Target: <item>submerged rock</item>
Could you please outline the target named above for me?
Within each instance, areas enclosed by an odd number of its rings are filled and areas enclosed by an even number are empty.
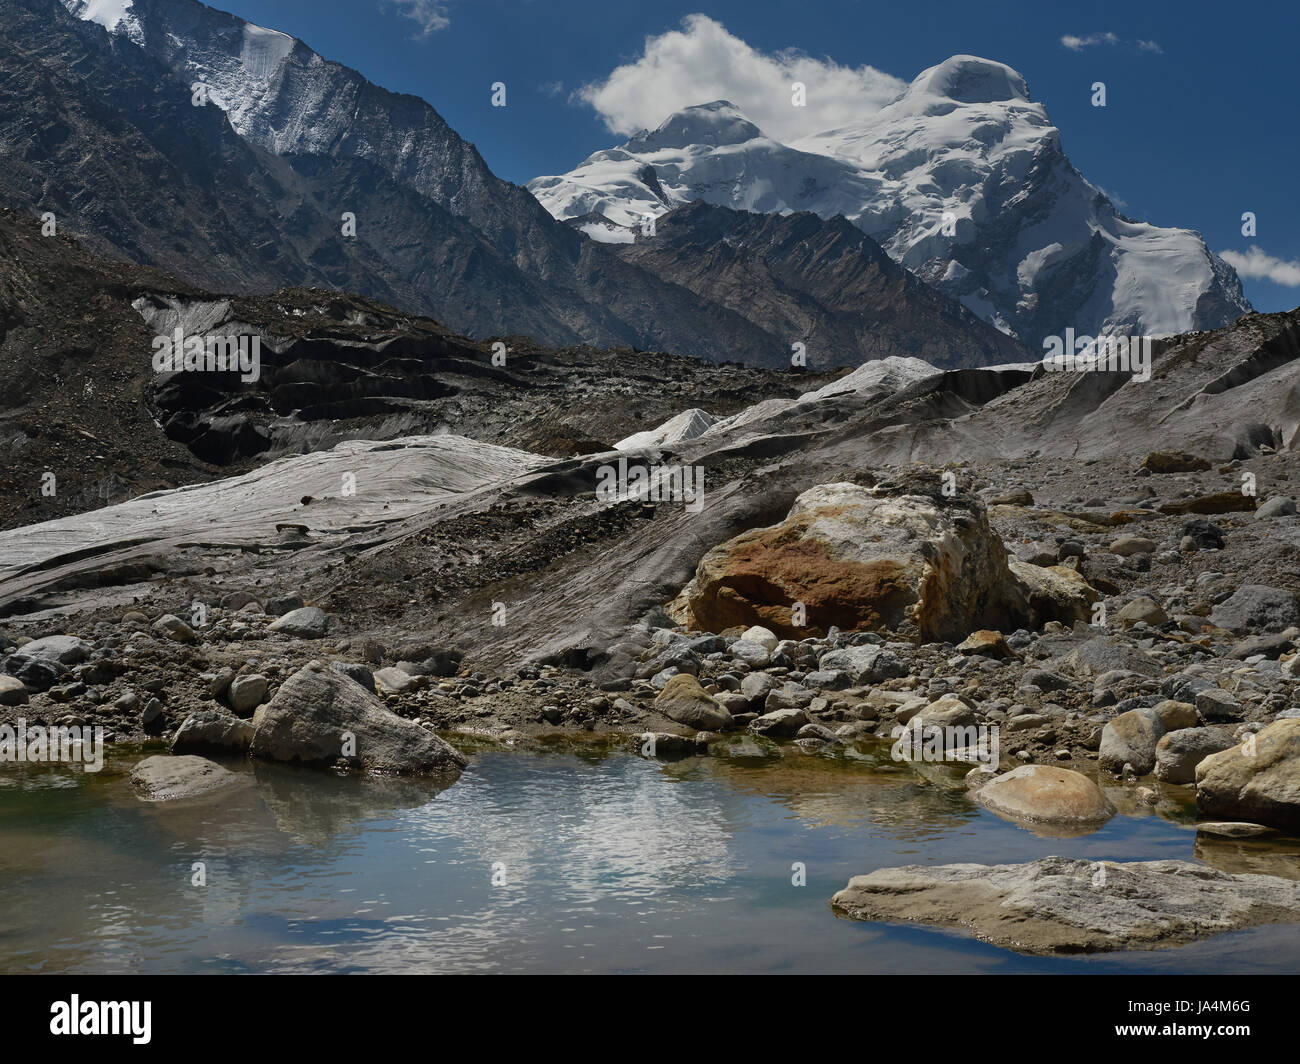
[[[1094,782],[1078,772],[1054,766],[1033,764],[1021,766],[991,779],[974,793],[975,800],[993,812],[1013,820],[1068,829],[1093,830],[1115,814],[1117,810]]]
[[[971,864],[888,868],[854,878],[830,900],[835,914],[859,920],[907,921],[969,931],[982,940],[1026,954],[1052,954],[1159,949],[1242,928],[1271,923],[1300,921],[1300,883],[1270,876],[1230,874],[1187,861],[1106,862],[1050,857],[1030,863],[994,866]]]
[[[242,782],[240,777],[206,758],[189,755],[174,756],[156,755],[141,760],[131,771],[131,780],[137,790],[138,796],[147,801],[164,801],[198,797]]]

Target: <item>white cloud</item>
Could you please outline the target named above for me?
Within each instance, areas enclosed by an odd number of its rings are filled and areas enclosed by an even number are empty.
[[[1242,277],[1267,280],[1280,285],[1291,287],[1300,287],[1300,262],[1283,260],[1268,254],[1253,244],[1246,253],[1227,250],[1220,252],[1220,256],[1234,268]]]
[[[1067,49],[1078,52],[1090,47],[1099,45],[1118,46],[1129,44],[1111,31],[1080,36],[1068,34],[1061,37],[1059,42]],[[1163,55],[1163,50],[1157,41],[1138,39],[1132,42],[1132,46],[1140,51]]]
[[[1075,51],[1080,51],[1085,48],[1101,44],[1115,45],[1119,43],[1119,39],[1113,32],[1091,34],[1086,36],[1063,35],[1060,42],[1068,49]]]
[[[447,0],[385,0],[395,6],[400,14],[415,21],[420,27],[419,37],[426,37],[435,32],[447,28],[450,24]]]
[[[654,129],[671,114],[683,108],[722,99],[730,100],[768,135],[785,142],[859,120],[889,102],[906,88],[906,82],[869,66],[843,67],[828,59],[818,59],[793,49],[763,54],[726,30],[725,26],[703,14],[686,16],[680,29],[646,39],[642,56],[613,70],[606,79],[582,87],[576,97],[596,109],[609,131],[627,136],[644,128]],[[799,81],[806,86],[806,106],[792,106],[792,85]]]

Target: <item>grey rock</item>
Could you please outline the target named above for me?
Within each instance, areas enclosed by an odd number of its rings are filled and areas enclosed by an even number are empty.
[[[152,630],[170,641],[185,643],[194,643],[198,641],[197,633],[185,622],[173,614],[165,614],[157,619],[152,626]]]
[[[365,665],[357,663],[351,663],[335,661],[330,664],[330,668],[341,675],[346,676],[360,685],[363,689],[372,694],[376,693],[376,682],[372,670]]]
[[[796,708],[801,709],[808,707],[815,697],[815,693],[811,690],[798,683],[788,681],[779,687],[774,687],[768,694],[763,705],[765,712],[769,714],[777,710]]]
[[[741,683],[740,691],[749,701],[751,705],[762,705],[768,694],[777,684],[777,680],[767,673],[755,672],[745,676]]]
[[[296,595],[280,596],[267,599],[265,606],[265,612],[269,615],[278,618],[303,607],[304,603],[301,597]]]
[[[407,774],[451,773],[468,764],[465,756],[430,731],[391,713],[379,699],[348,678],[313,661],[285,681],[270,702],[259,708],[254,718],[255,731],[250,749],[253,757],[268,760]],[[345,751],[345,742],[350,734],[356,749]]]
[[[31,690],[44,692],[69,672],[68,667],[53,659],[38,657],[23,657],[14,654],[6,664],[7,671]]]
[[[855,878],[830,901],[835,913],[855,919],[921,923],[971,933],[988,942],[1023,953],[1046,955],[1160,949],[1247,927],[1300,921],[1300,883],[1264,875],[1232,875],[1191,861],[1101,862],[1050,856],[1027,864],[990,866],[974,864],[888,868]]]
[[[1233,694],[1216,687],[1208,687],[1195,694],[1194,704],[1201,717],[1208,722],[1234,722],[1240,720],[1243,712],[1241,704]]]
[[[1235,632],[1257,634],[1261,632],[1276,632],[1300,622],[1300,609],[1293,594],[1283,589],[1264,585],[1247,585],[1238,588],[1224,601],[1215,607],[1209,618],[1210,623]]]
[[[739,639],[730,645],[729,651],[734,658],[743,662],[753,668],[761,668],[767,666],[771,659],[771,653],[768,648],[759,643],[745,639]]]
[[[174,756],[156,755],[144,759],[133,767],[130,776],[139,797],[147,801],[168,801],[198,797],[229,788],[241,782],[240,777],[207,759],[191,755]]]
[[[907,675],[907,666],[894,652],[879,646],[866,644],[829,651],[819,659],[818,668],[823,671],[843,671],[850,676],[854,685],[878,683],[890,678]]]
[[[49,661],[68,666],[87,660],[93,648],[89,643],[79,637],[68,635],[53,635],[34,640],[20,647],[15,653],[15,657]]]
[[[197,711],[187,716],[175,733],[171,746],[172,754],[203,754],[236,755],[247,753],[254,733],[253,725],[248,721],[219,710],[207,709]]]
[[[1171,731],[1162,736],[1157,744],[1155,772],[1157,778],[1171,784],[1188,784],[1194,782],[1197,765],[1207,756],[1230,748],[1235,745],[1233,729],[1224,727],[1192,727]]]
[[[373,679],[379,692],[401,694],[413,690],[418,686],[419,680],[414,676],[396,667],[387,667],[373,672]]]
[[[1155,766],[1157,745],[1165,730],[1159,714],[1152,708],[1136,708],[1118,715],[1104,727],[1099,752],[1099,763],[1103,769],[1118,773],[1129,763],[1138,775],[1147,775]]]
[[[818,669],[807,674],[803,682],[810,687],[829,690],[842,690],[852,685],[852,681],[848,673],[841,670],[826,670]]]
[[[323,638],[328,628],[328,619],[323,610],[313,606],[308,606],[295,609],[283,615],[267,627],[271,630],[300,638],[311,639]]]
[[[236,670],[228,666],[219,670],[214,676],[208,687],[209,694],[215,698],[220,698],[227,692],[236,675]]]
[[[1259,506],[1254,513],[1254,519],[1257,520],[1295,515],[1297,511],[1297,505],[1293,499],[1283,496],[1274,496]]]
[[[0,674],[0,705],[16,706],[26,704],[28,700],[28,693],[25,684],[16,677]]]
[[[248,716],[259,705],[265,701],[268,689],[268,681],[265,676],[256,673],[239,675],[232,681],[228,690],[228,702],[235,713],[241,716]]]
[[[794,708],[784,708],[760,716],[749,724],[749,730],[754,734],[778,737],[788,737],[796,735],[803,726],[810,722],[802,709]]]

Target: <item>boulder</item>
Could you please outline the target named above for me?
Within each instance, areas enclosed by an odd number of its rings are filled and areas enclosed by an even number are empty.
[[[833,650],[823,654],[818,663],[818,669],[822,671],[841,671],[849,675],[853,683],[859,685],[880,683],[887,679],[907,675],[907,666],[897,655],[882,647],[868,644]]]
[[[1012,559],[1009,563],[1009,569],[1019,585],[1027,603],[1028,611],[1022,622],[1029,627],[1041,627],[1052,620],[1071,626],[1077,621],[1091,621],[1093,604],[1102,597],[1077,570],[1066,566],[1054,565],[1043,567]]]
[[[741,682],[740,693],[748,700],[751,705],[762,705],[768,694],[777,684],[777,680],[768,673],[756,672],[746,675]]]
[[[414,689],[420,684],[418,678],[397,667],[386,667],[373,672],[373,681],[380,693],[402,694]]]
[[[177,730],[172,742],[171,750],[173,754],[209,754],[240,755],[248,753],[255,728],[250,722],[228,713],[212,709],[203,709],[188,715]]]
[[[1198,714],[1195,706],[1190,703],[1172,700],[1166,700],[1157,704],[1154,708],[1155,713],[1159,716],[1162,728],[1167,732],[1184,729],[1196,728],[1198,721]]]
[[[1128,763],[1138,775],[1146,775],[1153,770],[1156,760],[1156,747],[1164,732],[1164,725],[1156,709],[1141,707],[1119,714],[1103,728],[1099,753],[1099,763],[1102,768],[1118,774]]]
[[[0,705],[16,706],[26,704],[28,700],[28,693],[25,684],[16,677],[0,674]]]
[[[1143,460],[1140,467],[1156,474],[1169,474],[1173,473],[1207,471],[1212,467],[1208,460],[1185,452],[1166,451],[1149,453]]]
[[[328,628],[328,619],[323,610],[313,606],[295,608],[267,626],[269,630],[304,639],[314,639],[323,638]]]
[[[268,689],[268,681],[265,676],[253,673],[236,676],[232,681],[227,691],[227,699],[234,712],[241,716],[249,716],[256,707],[265,701]]]
[[[1183,499],[1163,504],[1158,508],[1161,513],[1178,515],[1193,514],[1219,514],[1242,511],[1253,511],[1257,505],[1254,497],[1241,494],[1239,491],[1223,491]]]
[[[1172,784],[1189,784],[1195,782],[1196,767],[1208,756],[1229,749],[1235,745],[1234,729],[1223,727],[1188,727],[1168,732],[1160,738],[1156,750],[1155,774],[1159,780]]]
[[[801,494],[782,523],[746,532],[706,552],[682,596],[690,626],[709,631],[759,624],[774,633],[794,638],[823,634],[832,626],[845,630],[894,630],[929,640],[959,640],[976,627],[1014,629],[1026,608],[1015,581],[1010,578],[1003,543],[989,524],[983,503],[973,495],[944,496],[939,476],[917,472],[892,485],[872,488],[845,482],[816,485]],[[791,607],[796,601],[805,604],[807,627],[792,625]]]
[[[797,734],[809,721],[803,710],[798,708],[784,708],[765,714],[750,722],[749,730],[755,734],[773,737],[791,737]]]
[[[751,626],[741,636],[742,640],[760,644],[770,653],[775,651],[780,640],[770,629],[760,626]]]
[[[92,648],[90,644],[78,637],[69,635],[55,635],[33,640],[18,648],[13,656],[20,658],[50,661],[66,666],[74,665],[86,660],[90,655]]]
[[[266,600],[265,611],[268,615],[278,618],[303,607],[304,603],[299,595],[276,596]]]
[[[743,662],[753,668],[762,668],[768,665],[771,659],[771,651],[761,643],[742,638],[732,643],[729,650],[733,658]]]
[[[1240,720],[1244,711],[1237,698],[1229,692],[1217,687],[1207,687],[1194,694],[1194,705],[1200,716],[1207,722],[1232,722]]]
[[[954,864],[887,868],[854,878],[830,901],[835,914],[853,919],[921,923],[971,933],[992,944],[1026,954],[1071,955],[1119,950],[1160,949],[1247,927],[1300,921],[1300,883],[1274,876],[1230,874],[1189,861],[1109,862],[1050,857],[1019,865]]]
[[[1247,584],[1239,587],[1225,600],[1217,605],[1210,615],[1209,622],[1215,626],[1239,633],[1279,632],[1300,622],[1300,610],[1292,593],[1283,589],[1264,585]]]
[[[697,752],[694,738],[666,732],[646,732],[632,737],[629,742],[630,748],[642,756],[649,758],[668,759],[692,756]]]
[[[956,647],[958,652],[967,655],[976,655],[999,659],[1015,658],[1017,656],[1008,645],[1002,633],[988,629],[975,631]]]
[[[364,664],[335,661],[330,664],[331,670],[348,677],[362,686],[363,689],[372,694],[376,693],[376,683],[373,671]]]
[[[462,754],[432,732],[389,711],[380,700],[350,678],[313,661],[285,681],[270,702],[259,708],[254,717],[255,730],[250,749],[251,756],[269,761],[296,762],[311,765],[408,774],[456,772],[468,762]]]
[[[1092,780],[1078,772],[1054,766],[1030,764],[1021,766],[991,779],[975,792],[975,800],[993,812],[1013,820],[1065,828],[1090,828],[1099,826],[1115,814],[1116,809]]]
[[[36,657],[25,657],[15,653],[8,660],[5,667],[10,674],[28,689],[38,691],[44,691],[56,683],[69,672],[69,667],[52,658]]]
[[[1145,623],[1153,627],[1161,625],[1169,620],[1168,615],[1160,605],[1152,599],[1146,596],[1138,596],[1121,608],[1116,616],[1122,628],[1126,629],[1138,623]]]
[[[1158,659],[1127,643],[1117,642],[1103,636],[1089,639],[1078,645],[1063,656],[1054,666],[1077,678],[1096,678],[1113,671],[1122,671],[1152,678],[1159,677],[1163,672]]]
[[[1254,519],[1258,520],[1296,515],[1297,511],[1297,505],[1293,499],[1283,496],[1274,496],[1258,507],[1254,514]]]
[[[680,674],[669,679],[655,700],[655,709],[673,721],[698,730],[722,731],[732,727],[732,717],[708,695],[694,677],[687,674]]]
[[[188,643],[194,643],[198,641],[198,637],[194,630],[185,622],[173,614],[165,614],[157,619],[152,626],[154,631],[165,638],[175,642]]]
[[[1109,546],[1110,553],[1123,557],[1127,557],[1141,554],[1153,554],[1158,546],[1155,541],[1149,538],[1135,535],[1124,535],[1115,539]]]
[[[1243,744],[1206,757],[1195,769],[1197,807],[1202,816],[1253,822],[1279,828],[1294,833],[1300,832],[1300,719],[1277,720],[1246,740]]]
[[[943,728],[954,727],[965,727],[976,724],[977,718],[974,710],[956,695],[949,693],[930,703],[910,718],[909,722],[914,728],[918,725]]]
[[[792,681],[788,681],[778,687],[774,687],[768,694],[763,704],[764,711],[769,713],[782,709],[808,707],[816,697],[815,692],[801,684]]]
[[[1184,523],[1181,529],[1181,538],[1190,538],[1198,550],[1222,550],[1225,545],[1224,532],[1220,527],[1208,521],[1201,519],[1194,519]]]
[[[260,612],[261,604],[255,595],[247,591],[233,591],[224,595],[220,601],[221,608],[230,611],[237,611],[250,604],[257,605]]]
[[[206,758],[190,755],[174,756],[156,755],[144,759],[133,767],[130,777],[139,797],[147,801],[164,801],[194,798],[231,787],[242,782],[240,777]]]

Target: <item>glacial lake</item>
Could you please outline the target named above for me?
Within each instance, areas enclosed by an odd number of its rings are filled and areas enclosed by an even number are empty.
[[[888,747],[831,759],[788,747],[779,761],[645,760],[608,744],[564,742],[524,751],[454,740],[473,755],[470,767],[445,791],[417,781],[352,778],[288,767],[229,763],[248,779],[222,796],[174,804],[136,800],[126,772],[148,750],[117,748],[98,775],[63,767],[0,765],[0,971],[7,973],[548,973],[1294,972],[1300,968],[1300,926],[1250,929],[1170,950],[1064,958],[1024,957],[957,934],[913,925],[868,924],[835,918],[828,900],[851,876],[891,865],[1019,862],[1052,855],[1118,860],[1204,857],[1229,871],[1267,871],[1300,878],[1300,842],[1197,850],[1193,811],[1174,793],[1153,813],[1116,789],[1109,792],[1124,812],[1101,830],[1079,838],[1043,838],[977,808],[938,770],[922,774],[888,761]],[[795,863],[804,865],[806,885],[793,884]],[[202,863],[205,885],[194,885],[196,862]]]

